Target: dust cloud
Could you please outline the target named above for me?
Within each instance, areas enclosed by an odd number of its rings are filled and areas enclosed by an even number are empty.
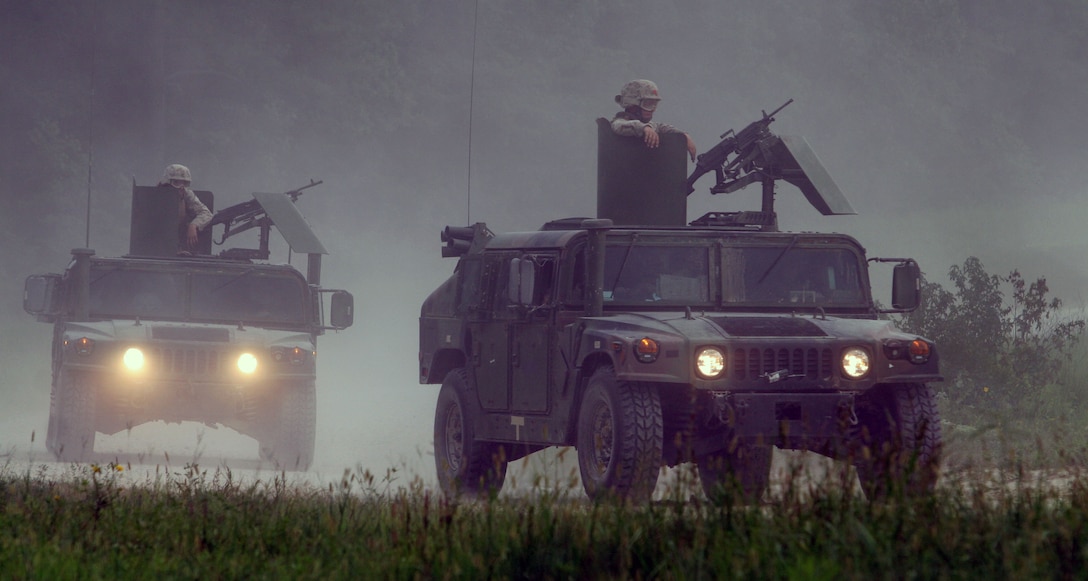
[[[1085,63],[1087,10],[1082,2],[997,3],[1001,7],[962,2],[894,4],[684,0],[555,4],[542,2],[332,2],[316,5],[192,2],[180,9],[163,2],[15,2],[4,3],[3,86],[10,87],[0,126],[23,127],[19,119],[37,119],[34,128],[0,135],[0,193],[7,250],[0,257],[0,387],[5,391],[0,442],[9,458],[45,463],[44,440],[49,397],[51,328],[24,315],[20,303],[22,280],[27,274],[62,271],[71,248],[85,246],[86,213],[90,213],[90,245],[102,256],[126,252],[129,186],[154,183],[168,162],[190,165],[196,187],[215,191],[217,208],[248,200],[253,191],[283,191],[322,179],[299,200],[298,206],[330,251],[323,264],[323,286],[352,291],[357,309],[354,327],[320,338],[316,479],[334,479],[359,465],[378,475],[395,468],[401,478],[434,480],[431,435],[438,386],[418,385],[418,313],[425,296],[453,272],[454,260],[440,258],[440,228],[484,220],[494,232],[535,229],[551,218],[592,215],[595,209],[596,118],[615,113],[613,97],[630,78],[654,79],[664,98],[655,118],[688,131],[703,152],[729,128],[738,129],[793,97],[772,128],[781,135],[804,135],[859,215],[823,218],[789,186],[780,187],[778,209],[783,230],[834,231],[855,235],[873,256],[914,256],[934,281],[972,254],[997,274],[1019,267],[1026,277],[1047,276],[1054,295],[1083,306],[1088,268],[1080,259],[1088,245],[1081,175],[1086,117],[1078,108],[1088,86]],[[153,464],[166,457],[259,469],[255,441],[222,428],[154,423],[99,440],[98,452]],[[711,198],[706,177],[691,198],[690,214],[755,208],[759,194],[753,189]],[[52,147],[48,165],[24,152],[29,136]],[[272,260],[287,261],[287,251],[277,237]]]

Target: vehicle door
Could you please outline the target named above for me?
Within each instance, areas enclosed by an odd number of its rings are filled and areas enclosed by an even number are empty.
[[[481,408],[488,411],[506,411],[510,409],[509,388],[509,326],[516,313],[508,308],[507,287],[508,272],[510,260],[518,256],[518,252],[495,252],[486,254],[483,260],[481,283],[482,302],[475,315],[470,317],[468,325],[471,338],[471,361],[476,381],[476,389]]]
[[[530,264],[521,271],[533,273],[530,282],[521,277],[521,284],[531,284],[531,291],[527,292],[526,301],[521,301],[513,310],[518,317],[510,321],[511,408],[516,412],[547,412],[549,408],[549,386],[553,364],[553,355],[556,348],[556,328],[554,322],[556,299],[556,272],[558,255],[554,253],[535,253],[521,256],[519,264]]]

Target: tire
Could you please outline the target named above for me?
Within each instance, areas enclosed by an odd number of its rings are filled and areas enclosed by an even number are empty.
[[[501,490],[505,479],[508,461],[501,445],[477,440],[475,436],[478,414],[472,400],[473,392],[467,371],[463,368],[451,370],[445,377],[439,393],[435,414],[434,435],[435,458],[438,481],[443,494],[450,498],[488,496],[496,494]]]
[[[50,414],[46,445],[48,450],[54,454],[58,461],[67,462],[77,462],[89,460],[93,453],[96,432],[95,427],[96,415],[97,385],[85,374],[71,371],[59,370],[51,395]]]
[[[899,495],[915,496],[929,494],[934,490],[938,478],[942,442],[939,413],[932,391],[925,384],[896,384],[866,396],[858,407],[857,413],[859,422],[853,439],[854,461],[862,487],[870,499]]]
[[[739,443],[734,439],[727,448],[719,452],[702,457],[696,461],[702,487],[708,499],[714,502],[730,502],[737,497],[747,504],[758,504],[768,486],[773,450],[772,446]]]
[[[297,471],[307,471],[312,464],[315,446],[316,420],[316,392],[314,380],[286,383],[281,389],[274,426],[270,431],[270,437],[259,445],[259,455],[262,460],[271,461],[278,470]]]
[[[656,386],[642,383],[617,381],[612,367],[603,367],[596,370],[590,379],[580,405],[576,446],[583,486],[588,496],[595,500],[612,496],[638,501],[649,501],[653,493],[662,463],[663,431],[662,407]]]

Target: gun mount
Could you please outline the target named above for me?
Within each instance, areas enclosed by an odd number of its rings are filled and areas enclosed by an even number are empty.
[[[791,103],[791,99],[770,113],[762,110],[762,118],[753,122],[738,132],[731,129],[720,136],[720,142],[697,158],[696,167],[687,179],[688,194],[694,192],[694,183],[707,172],[714,171],[716,179],[710,190],[711,195],[735,192],[757,181],[762,184],[761,220],[752,224],[768,231],[777,231],[777,221],[774,211],[775,181],[784,180],[798,187],[809,202],[824,215],[856,214],[851,206],[802,136],[777,136],[769,130],[769,125],[776,120],[774,116]],[[721,222],[723,213],[713,212],[695,221],[705,223]],[[727,221],[731,224],[738,224],[738,217],[732,216]]]
[[[279,210],[289,207],[273,201],[274,194],[255,194],[253,200],[237,204],[216,212],[207,228],[220,224],[224,225],[224,230],[216,245],[222,245],[230,237],[255,228],[259,228],[259,249],[237,248],[225,249],[220,255],[227,258],[267,260],[269,256],[269,235],[271,226],[277,224],[276,217],[270,214],[280,214],[281,221],[296,222],[289,216],[290,210],[277,212]],[[310,183],[299,188],[277,195],[281,198],[289,198],[292,204],[297,201],[303,190],[322,184],[322,180],[315,181],[311,179]],[[288,237],[283,225],[279,224],[281,231]],[[297,247],[292,242],[292,249]],[[323,247],[320,253],[325,253]]]

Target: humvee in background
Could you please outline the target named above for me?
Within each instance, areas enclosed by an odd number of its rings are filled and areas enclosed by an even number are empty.
[[[62,274],[33,275],[26,280],[23,307],[41,321],[53,324],[52,359],[53,378],[46,446],[61,461],[78,461],[92,458],[96,433],[113,434],[150,421],[193,421],[226,426],[258,440],[259,457],[284,470],[306,470],[313,460],[316,417],[317,337],[329,329],[343,330],[353,323],[353,298],[349,292],[320,287],[320,256],[327,253],[293,203],[301,192],[254,194],[254,199],[216,213],[211,224],[202,232],[198,251],[188,256],[177,256],[178,198],[171,188],[134,186],[130,254],[120,257],[98,257],[92,249],[73,249],[73,260]],[[293,251],[308,255],[306,277],[292,265],[269,264],[268,236],[273,225],[283,234]],[[233,248],[211,255],[213,225],[224,225],[220,244],[232,235],[257,227],[260,248]],[[195,192],[213,210],[212,192]],[[324,295],[330,295],[329,322],[325,321]]]
[[[591,498],[614,494],[641,500],[652,495],[661,467],[696,462],[703,488],[712,496],[729,487],[755,502],[768,485],[772,447],[807,450],[854,462],[867,494],[884,494],[899,483],[910,492],[929,492],[936,480],[941,441],[939,415],[928,382],[940,381],[936,346],[928,339],[900,332],[882,313],[911,311],[919,302],[920,270],[914,260],[870,258],[855,239],[845,234],[779,232],[773,206],[776,179],[794,183],[823,215],[855,213],[802,139],[776,136],[766,129],[773,117],[766,116],[705,154],[687,182],[683,137],[664,135],[659,151],[645,148],[640,140],[618,137],[600,119],[598,162],[598,218],[553,220],[538,231],[494,235],[484,224],[443,229],[443,255],[459,258],[453,275],[427,298],[420,311],[420,383],[441,384],[434,426],[436,469],[445,494],[493,492],[502,487],[508,462],[549,446],[576,446],[583,486]],[[763,183],[763,205],[759,212],[714,212],[686,225],[685,200],[696,178],[713,169],[719,178],[712,193],[727,193],[754,182]],[[870,265],[893,262],[891,309],[881,309],[871,294]]]

